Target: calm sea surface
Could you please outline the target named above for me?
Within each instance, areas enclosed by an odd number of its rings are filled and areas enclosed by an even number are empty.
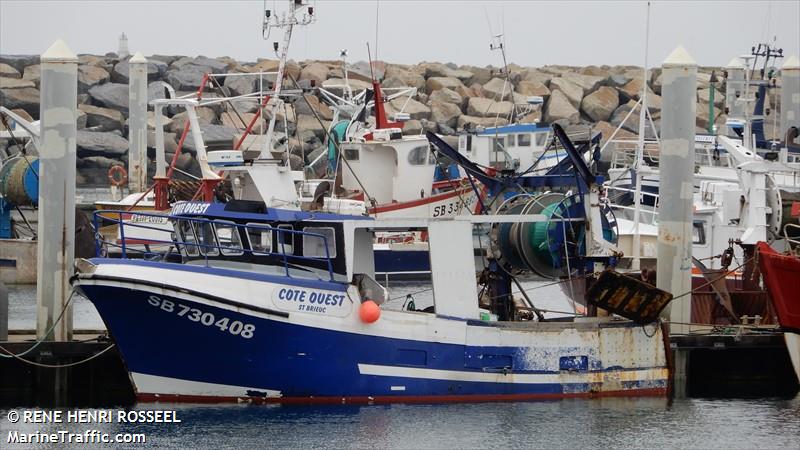
[[[28,448],[32,445],[8,445],[8,432],[17,431],[23,433],[69,431],[80,433],[93,429],[109,433],[146,433],[148,443],[125,446],[129,448],[157,447],[162,448],[535,448],[760,448],[800,449],[800,395],[793,399],[772,398],[739,400],[721,399],[576,399],[542,402],[435,405],[345,406],[280,406],[139,404],[134,410],[176,410],[180,424],[40,424],[8,423],[8,409],[0,411],[0,448]],[[10,287],[10,329],[35,328],[35,288],[28,287]],[[571,311],[558,287],[542,282],[531,282],[524,284],[537,306],[550,310]],[[400,307],[410,292],[418,308],[430,305],[432,298],[425,285],[414,283],[390,283],[393,305]],[[74,300],[76,329],[103,329],[102,321],[88,300],[78,297]],[[93,447],[85,445],[72,445],[76,448]],[[43,448],[52,446],[43,444],[32,447]]]

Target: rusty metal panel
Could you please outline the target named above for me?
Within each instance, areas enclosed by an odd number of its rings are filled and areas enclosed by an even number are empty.
[[[612,271],[604,271],[587,292],[586,297],[587,302],[640,324],[647,324],[657,320],[660,312],[673,298],[672,294],[657,288],[649,284],[631,277]]]

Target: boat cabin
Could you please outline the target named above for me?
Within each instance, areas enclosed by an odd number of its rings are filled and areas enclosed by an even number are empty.
[[[551,133],[550,127],[533,124],[514,124],[505,126],[487,128],[475,133],[462,134],[459,138],[459,152],[477,164],[501,170],[523,171],[531,167],[541,157],[538,167],[545,167],[549,161],[554,165],[558,160],[566,157],[566,153],[562,151],[549,153],[543,156]]]
[[[375,199],[378,204],[387,204],[414,200],[431,196],[436,161],[427,139],[423,136],[405,136],[398,139],[388,130],[375,130],[373,140],[361,142],[349,142],[340,144],[342,155],[346,162],[342,170],[342,185],[345,190],[352,192],[362,192]]]

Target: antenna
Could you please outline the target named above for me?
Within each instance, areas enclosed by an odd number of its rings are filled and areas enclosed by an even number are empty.
[[[504,35],[503,34],[499,34],[492,37],[492,41],[490,43],[490,50],[492,51],[499,50],[502,56],[503,64],[503,68],[500,72],[505,74],[505,81],[510,87],[513,92],[513,85],[510,79],[510,75],[507,62],[505,51],[504,40],[503,41]],[[514,123],[516,120],[516,109],[513,105],[513,93],[512,97],[511,122]],[[502,98],[499,100],[502,101]]]

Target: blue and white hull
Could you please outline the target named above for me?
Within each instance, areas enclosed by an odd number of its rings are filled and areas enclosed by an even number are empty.
[[[456,318],[422,312],[382,310],[380,319],[370,324],[359,320],[360,294],[354,285],[226,269],[136,260],[94,259],[94,271],[80,274],[75,283],[95,305],[119,347],[140,401],[271,402],[414,402],[516,400],[569,397],[666,395],[668,384],[668,372],[664,338],[659,324],[640,326],[627,321],[588,319],[584,322],[520,323],[513,324]]]

